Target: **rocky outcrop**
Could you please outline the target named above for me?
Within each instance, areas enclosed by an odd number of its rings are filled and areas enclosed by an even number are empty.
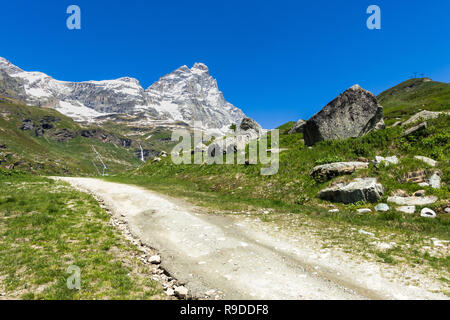
[[[383,188],[381,184],[377,183],[376,178],[358,178],[346,184],[340,183],[336,185],[326,189],[322,190],[319,194],[319,198],[330,201],[335,202],[341,202],[346,204],[353,203],[361,201],[366,202],[376,202],[380,200],[383,193]]]
[[[358,170],[363,169],[367,169],[369,164],[366,162],[335,162],[337,163],[332,163],[320,165],[313,168],[310,174],[313,177],[317,180],[328,180],[334,177],[345,174],[350,174]]]
[[[50,138],[58,142],[65,142],[75,138],[77,136],[77,132],[73,132],[65,128],[60,128],[62,129],[57,129],[53,131],[52,131],[48,134]]]
[[[438,118],[441,114],[449,114],[445,112],[436,112],[424,110],[414,115],[406,121],[402,123],[402,126],[406,126],[414,123],[421,120],[423,121],[427,120],[434,119]]]
[[[304,128],[306,125],[306,121],[301,119],[300,120],[299,119],[295,125],[288,131],[288,134],[303,133],[304,129]]]
[[[308,120],[304,128],[304,137],[306,145],[310,146],[320,141],[326,140],[343,139],[362,136],[373,130],[385,128],[383,118],[383,108],[378,105],[376,97],[371,93],[363,89],[357,84],[347,90],[332,101],[319,112]]]

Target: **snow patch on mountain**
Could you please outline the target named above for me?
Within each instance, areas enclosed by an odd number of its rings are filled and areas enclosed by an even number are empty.
[[[127,77],[111,80],[76,82],[59,81],[41,72],[27,72],[15,66],[4,58],[0,58],[0,69],[15,79],[19,79],[26,97],[25,103],[31,105],[46,106],[54,108],[78,121],[97,121],[96,117],[116,114],[139,115],[139,121],[145,123],[175,122],[182,121],[191,125],[197,121],[201,121],[206,129],[217,129],[225,132],[231,124],[238,124],[245,116],[242,111],[226,101],[222,93],[218,88],[217,82],[209,73],[208,67],[202,63],[195,63],[192,68],[183,66],[169,74],[162,77],[151,86],[144,90],[137,79]]]

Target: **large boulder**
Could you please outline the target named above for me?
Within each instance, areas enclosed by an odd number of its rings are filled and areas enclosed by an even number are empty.
[[[360,201],[367,202],[376,202],[380,200],[383,193],[383,188],[381,184],[377,183],[376,178],[358,178],[346,184],[341,183],[323,190],[319,194],[319,198],[330,201],[334,202],[351,203],[355,203]]]
[[[350,174],[360,169],[367,169],[369,164],[370,163],[364,162],[335,162],[337,163],[332,163],[320,165],[313,168],[310,175],[316,179],[321,180],[327,180],[339,175]]]
[[[306,145],[310,146],[320,141],[326,140],[343,139],[362,136],[371,131],[385,128],[383,117],[383,108],[379,106],[376,97],[370,92],[363,89],[358,85],[354,85],[325,106],[323,109],[308,120],[304,128],[304,137]]]

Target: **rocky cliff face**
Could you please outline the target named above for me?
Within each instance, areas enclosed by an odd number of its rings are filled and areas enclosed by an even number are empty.
[[[226,131],[231,124],[238,124],[245,116],[242,111],[226,101],[218,87],[216,80],[210,76],[207,66],[197,62],[190,70],[186,65],[165,76],[145,90],[136,79],[126,77],[114,80],[79,82],[81,83],[60,81],[40,72],[26,72],[4,59],[0,57],[0,93],[20,100],[29,105],[45,106],[54,108],[78,121],[84,121],[93,122],[119,114],[125,114],[130,116],[131,121],[138,121],[143,124],[148,124],[154,121],[177,122],[181,121],[190,124],[200,120],[206,129],[217,129]]]
[[[306,145],[312,145],[320,141],[338,139],[343,139],[362,136],[373,130],[384,128],[383,113],[383,108],[379,106],[376,97],[370,92],[361,88],[359,85],[354,85],[325,106],[322,110],[309,119],[304,127],[304,137]]]

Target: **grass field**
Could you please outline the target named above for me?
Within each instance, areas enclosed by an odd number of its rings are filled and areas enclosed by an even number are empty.
[[[65,184],[35,176],[0,171],[0,299],[165,299],[160,284],[151,280],[151,270],[138,259],[140,252],[136,247],[124,239],[109,223],[110,217],[91,196],[77,191]],[[67,268],[72,265],[79,267],[81,271],[81,290],[71,290],[67,289],[67,280],[71,274],[66,273]]]

